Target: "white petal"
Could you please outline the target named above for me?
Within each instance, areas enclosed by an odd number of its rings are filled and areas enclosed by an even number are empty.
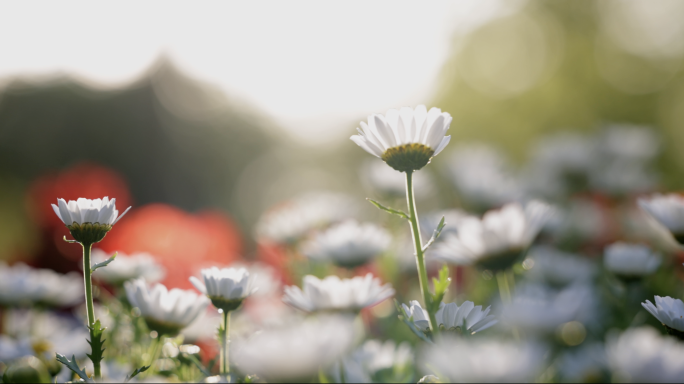
[[[433,149],[437,148],[444,136],[444,126],[445,120],[443,115],[439,115],[430,128],[423,143]]]
[[[393,131],[389,126],[384,119],[383,115],[374,115],[373,119],[374,123],[376,129],[380,139],[387,149],[397,146],[396,136]]]
[[[368,141],[364,138],[358,135],[354,135],[349,138],[359,146],[369,153],[379,158],[381,157],[382,153],[377,147]]]
[[[198,279],[194,276],[191,276],[189,279],[190,281],[197,290],[206,295],[207,293],[207,291],[205,285]]]
[[[444,137],[439,145],[435,151],[433,155],[433,157],[439,154],[447,145],[450,141],[451,136],[448,136]]]
[[[111,224],[113,225],[117,223],[131,208],[130,206]]]
[[[71,225],[74,221],[71,217],[66,201],[63,199],[58,199],[58,205],[62,220],[66,225]]]

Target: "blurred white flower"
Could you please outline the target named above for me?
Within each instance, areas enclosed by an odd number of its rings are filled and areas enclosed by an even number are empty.
[[[285,381],[296,382],[309,382],[318,375],[319,369],[325,369],[339,359],[351,349],[356,339],[356,333],[353,323],[353,317],[347,316],[326,316],[318,318],[310,318],[291,326],[274,329],[268,329],[255,334],[250,338],[236,340],[235,347],[231,349],[231,358],[241,373],[246,374],[255,374],[261,379],[271,382]]]
[[[564,207],[559,207],[556,214],[546,224],[544,230],[558,238],[576,238],[587,241],[596,241],[606,234],[606,229],[611,225],[606,218],[606,208],[592,200],[583,198],[574,198]]]
[[[420,105],[415,108],[405,107],[399,110],[391,109],[384,115],[376,114],[368,116],[368,124],[361,122],[361,129],[356,128],[359,134],[351,136],[351,140],[369,153],[383,160],[393,168],[401,172],[412,171],[420,169],[428,163],[432,157],[440,153],[450,141],[450,136],[445,136],[452,120],[451,116],[437,108],[431,108],[429,112],[424,105]]]
[[[256,235],[259,239],[284,244],[294,244],[311,231],[353,216],[357,207],[348,196],[340,194],[320,192],[306,194],[276,207],[265,213],[260,219],[256,226]]]
[[[674,338],[660,335],[656,330],[650,327],[630,328],[617,337],[609,338],[606,349],[610,367],[613,372],[615,381],[624,382],[681,382],[684,377],[684,343],[678,341]]]
[[[54,357],[55,351],[70,356],[74,355],[78,358],[84,358],[91,348],[88,343],[89,333],[83,322],[79,323],[75,318],[50,312],[43,312],[31,310],[13,310],[7,312],[4,317],[3,331],[6,335],[0,339],[0,360],[5,361],[31,354],[35,355],[39,353],[50,359]]]
[[[681,300],[668,297],[655,296],[655,305],[648,300],[641,305],[667,328],[668,332],[682,338],[684,335],[684,304]]]
[[[374,377],[378,372],[389,369],[392,369],[400,374],[404,372],[408,366],[413,365],[413,354],[410,346],[406,341],[397,346],[393,340],[388,340],[384,342],[377,340],[368,340],[341,361],[344,372],[344,382],[353,383],[361,382],[359,383],[382,382],[382,379],[389,379],[392,377]],[[333,365],[329,371],[335,382],[342,382],[340,375],[340,361]]]
[[[660,265],[661,261],[661,257],[646,246],[641,244],[630,244],[622,242],[616,242],[606,247],[604,251],[604,264],[607,270],[623,278],[639,278],[653,273]]]
[[[523,344],[494,340],[483,340],[453,339],[446,335],[435,344],[427,346],[421,356],[421,365],[425,374],[433,373],[450,382],[530,382],[534,381],[543,369],[544,358],[544,349],[535,344]]]
[[[448,163],[448,168],[450,179],[463,197],[469,201],[485,207],[492,207],[520,200],[524,195],[522,183],[508,166],[509,162],[497,148],[482,144],[472,144],[458,146],[453,152]]]
[[[148,282],[156,282],[162,279],[166,273],[164,269],[149,253],[135,253],[128,255],[121,252],[117,252],[116,259],[105,267],[97,269],[93,274],[94,277],[107,283],[115,285],[119,285],[128,280],[139,278],[143,278]],[[93,264],[103,262],[112,255],[100,249],[93,249],[91,255]]]
[[[353,220],[349,220],[332,226],[314,234],[312,238],[301,246],[301,252],[312,260],[329,261],[336,265],[347,268],[354,268],[370,262],[389,247],[391,240],[391,235],[384,229],[372,223],[360,224]]]
[[[489,314],[491,307],[487,307],[483,312],[482,306],[475,306],[473,302],[469,301],[465,301],[460,307],[455,303],[440,303],[440,307],[435,316],[439,327],[446,330],[458,330],[462,332],[465,330],[472,334],[482,331],[494,325],[498,322],[494,316]],[[402,304],[402,308],[407,318],[412,318],[415,325],[424,332],[429,331],[429,320],[427,311],[423,309],[419,302],[414,300],[409,303],[411,305]]]
[[[69,226],[75,223],[80,225],[86,223],[97,223],[107,225],[113,225],[125,215],[131,207],[129,207],[119,216],[118,211],[115,205],[116,199],[110,199],[105,197],[102,199],[90,199],[80,198],[75,201],[71,200],[67,203],[64,199],[58,199],[58,205],[52,204],[53,210],[65,225]]]
[[[133,307],[139,308],[141,315],[150,329],[156,331],[161,335],[174,336],[182,329],[186,327],[200,315],[210,302],[205,296],[201,296],[190,290],[173,289],[169,291],[163,284],[156,284],[151,288],[141,279],[128,281],[124,284],[128,300]]]
[[[605,348],[601,343],[586,343],[576,348],[564,350],[559,357],[556,364],[563,379],[569,382],[583,382],[587,383],[594,382],[604,382],[608,367],[608,363]]]
[[[658,176],[656,172],[645,164],[632,160],[627,160],[613,159],[603,161],[593,171],[590,176],[591,186],[596,189],[614,194],[640,193],[651,190],[658,184]]]
[[[545,282],[557,286],[564,286],[577,281],[589,281],[596,275],[596,265],[590,260],[579,255],[572,253],[564,252],[549,246],[534,246],[529,251],[528,256],[523,265],[528,271],[526,276],[532,280]]]
[[[614,157],[632,160],[645,161],[650,160],[656,157],[660,148],[660,142],[659,138],[654,130],[647,127],[625,124],[613,124],[603,129],[599,138],[599,146],[602,153]]]
[[[665,195],[659,194],[655,194],[647,198],[640,198],[638,201],[639,206],[651,215],[657,221],[669,230],[680,244],[684,244],[684,197],[677,194],[669,194]]]
[[[518,203],[507,204],[499,210],[488,211],[481,220],[474,217],[462,219],[456,226],[457,233],[445,236],[444,240],[428,251],[430,256],[448,263],[463,265],[473,264],[482,269],[497,271],[511,267],[519,258],[525,249],[529,247],[539,232],[555,211],[551,206],[539,201],[530,201],[524,207]]]
[[[9,306],[30,306],[38,304],[61,307],[66,307],[74,305],[84,300],[83,277],[74,271],[63,275],[48,269],[34,269],[22,263],[18,263],[13,266],[9,266],[0,260],[0,305]]]
[[[370,273],[364,277],[358,276],[351,279],[341,279],[336,276],[329,276],[321,280],[314,276],[310,275],[305,276],[303,280],[303,290],[296,286],[285,287],[284,302],[294,307],[307,312],[324,311],[359,311],[366,307],[372,306],[394,295],[395,291],[390,284],[381,285],[381,281]]]
[[[371,191],[386,195],[405,198],[406,190],[406,176],[399,172],[381,163],[374,160],[364,163],[361,173],[361,179],[364,184]],[[417,172],[413,174],[414,180],[414,190],[416,198],[420,199],[432,196],[435,189],[434,183],[430,173],[424,172]]]
[[[195,287],[199,291],[210,299],[215,307],[227,312],[235,310],[241,305],[242,301],[256,290],[253,286],[253,282],[247,269],[243,268],[228,268],[218,269],[216,266],[208,269],[202,269],[201,272],[204,283],[194,276],[190,276],[190,281]]]
[[[590,326],[596,317],[596,310],[597,304],[593,290],[588,285],[580,284],[575,284],[558,291],[540,284],[527,283],[518,285],[510,303],[503,304],[501,317],[503,326],[519,329],[530,334],[551,334],[556,331],[559,326],[570,321],[579,321]]]

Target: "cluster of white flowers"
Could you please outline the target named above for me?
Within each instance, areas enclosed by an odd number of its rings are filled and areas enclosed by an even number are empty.
[[[684,344],[671,337],[662,336],[652,328],[648,327],[628,329],[622,334],[609,340],[606,347],[609,365],[614,373],[616,381],[625,382],[681,382],[684,375],[684,366],[682,362],[684,358]]]
[[[382,342],[378,340],[367,340],[358,348],[340,362],[334,364],[329,371],[331,376],[336,382],[363,383],[394,381],[405,376],[405,372],[413,363],[413,353],[409,344],[405,342],[398,345],[392,340]],[[391,368],[392,372],[385,372]]]
[[[549,246],[535,246],[530,249],[528,256],[523,265],[528,271],[527,276],[530,280],[544,282],[556,286],[565,286],[578,281],[589,281],[594,277],[597,271],[596,265],[590,260],[575,254],[561,251]]]
[[[0,262],[0,304],[6,306],[29,306],[42,304],[50,306],[63,307],[73,306],[83,300],[83,278],[77,273],[60,274],[48,269],[34,269],[20,262],[10,267],[5,262]]]

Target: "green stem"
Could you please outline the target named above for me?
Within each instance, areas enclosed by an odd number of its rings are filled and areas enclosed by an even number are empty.
[[[509,304],[511,301],[511,294],[509,285],[508,280],[507,271],[498,271],[496,273],[497,283],[499,290],[501,300],[505,304]]]
[[[223,311],[224,318],[223,325],[223,331],[221,343],[221,365],[220,367],[221,375],[227,375],[230,373],[229,360],[229,345],[230,319],[230,311]]]
[[[439,329],[436,320],[435,313],[429,310],[431,307],[431,299],[428,284],[428,278],[424,258],[422,242],[417,216],[414,196],[413,179],[412,180],[413,170],[406,172],[406,180],[407,200],[409,211],[409,217],[417,263],[420,286],[427,312],[428,312],[430,323],[430,329],[433,335],[437,334]]]
[[[162,334],[157,334],[157,337],[152,340],[149,351],[149,356],[150,360],[147,364],[151,368],[144,372],[144,378],[148,377],[155,368],[154,363],[156,362],[160,355],[161,350],[160,346],[163,344],[163,340],[165,336]]]
[[[93,328],[95,321],[92,288],[91,254],[92,244],[82,244],[83,250],[83,266],[87,313],[87,322],[90,332],[90,338],[92,341],[95,337]],[[101,372],[100,361],[93,361],[94,369],[94,375],[96,379],[101,379]]]

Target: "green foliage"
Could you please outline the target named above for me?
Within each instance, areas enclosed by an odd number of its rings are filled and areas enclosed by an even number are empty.
[[[103,331],[106,329],[101,327],[100,320],[97,320],[92,327],[89,327],[91,339],[87,341],[91,347],[91,354],[87,354],[87,355],[93,363],[94,365],[98,365],[103,358],[103,353],[105,349],[103,346],[105,340],[102,339]]]
[[[439,278],[433,278],[433,282],[434,292],[431,296],[431,302],[427,304],[428,308],[426,309],[431,313],[436,313],[446,293],[451,282],[451,280],[449,277],[449,271],[448,266],[444,265],[439,272]]]
[[[99,268],[105,267],[106,266],[110,264],[116,257],[118,253],[114,252],[116,253],[111,257],[104,261],[96,264],[92,267],[91,272],[93,272]]]
[[[408,220],[409,219],[410,219],[408,215],[402,211],[387,207],[384,206],[378,202],[369,198],[367,198],[367,200],[379,209],[391,214],[393,214]]]
[[[93,380],[88,377],[84,369],[79,368],[76,362],[75,355],[72,355],[72,359],[70,360],[65,356],[58,353],[56,355],[57,362],[58,361],[64,365],[86,382],[93,382]]]
[[[126,383],[139,374],[148,370],[151,366],[152,365],[147,365],[149,366],[143,366],[133,371],[130,375],[126,376],[125,380],[123,381]]]

